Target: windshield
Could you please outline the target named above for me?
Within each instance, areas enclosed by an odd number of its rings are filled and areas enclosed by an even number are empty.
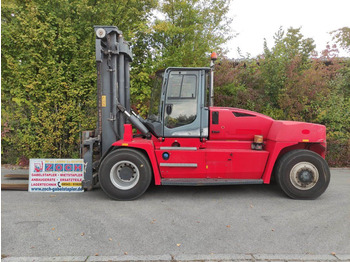
[[[162,87],[162,83],[164,72],[163,70],[162,72],[158,72],[156,73],[156,77],[153,84],[153,87],[151,95],[150,106],[149,110],[148,119],[152,121],[160,121],[160,110],[159,106],[160,102]]]

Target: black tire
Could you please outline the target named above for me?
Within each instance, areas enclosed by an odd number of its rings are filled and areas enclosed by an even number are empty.
[[[296,199],[315,199],[321,195],[328,187],[330,180],[330,170],[325,160],[319,155],[312,151],[306,150],[294,150],[283,155],[276,165],[276,180],[281,189],[290,197]]]
[[[141,196],[146,191],[150,184],[152,177],[152,172],[150,164],[148,160],[143,153],[139,152],[139,151],[127,148],[124,148],[113,151],[107,155],[100,165],[99,172],[99,179],[101,187],[106,194],[111,198],[115,200],[133,200]]]

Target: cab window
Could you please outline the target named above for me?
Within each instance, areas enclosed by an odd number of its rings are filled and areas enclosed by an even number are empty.
[[[195,120],[197,116],[197,89],[198,83],[197,75],[186,72],[186,74],[179,71],[170,73],[169,80],[167,90],[167,94],[165,112],[165,126],[169,128],[173,128],[189,124]]]

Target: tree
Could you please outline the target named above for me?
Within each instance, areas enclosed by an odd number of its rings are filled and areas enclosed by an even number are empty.
[[[232,21],[227,16],[230,1],[226,0],[212,0],[208,1],[200,0],[164,0],[159,8],[160,16],[153,22],[153,32],[152,36],[155,64],[155,70],[172,66],[208,66],[208,53],[216,49],[219,49],[221,45],[231,38],[232,34],[230,33],[229,24]]]
[[[306,38],[301,34],[300,29],[289,28],[286,34],[281,28],[275,35],[275,46],[270,50],[267,46],[267,44],[265,40],[263,58],[261,61],[261,69],[264,76],[266,94],[270,99],[272,107],[278,107],[278,103],[279,95],[284,92],[288,71],[292,70],[295,73],[299,73],[310,66],[310,58],[315,48],[314,42],[311,38]],[[294,67],[290,68],[293,63]]]
[[[350,53],[350,27],[345,27],[341,28],[330,33],[333,35],[333,40],[334,40],[344,49],[348,52]]]

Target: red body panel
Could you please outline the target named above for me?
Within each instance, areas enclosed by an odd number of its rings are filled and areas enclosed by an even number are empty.
[[[261,151],[251,150],[251,142],[247,141],[207,141],[206,156],[207,169],[209,178],[241,179],[260,179],[269,154],[267,151]]]
[[[276,121],[269,117],[255,112],[234,108],[228,108],[210,107],[209,140],[200,140],[200,138],[153,138],[149,140],[140,138],[132,138],[131,128],[126,127],[125,139],[115,142],[112,146],[125,146],[137,148],[145,151],[149,158],[152,166],[156,185],[160,185],[162,178],[183,178],[193,179],[197,178],[226,179],[263,179],[263,183],[269,183],[274,165],[280,155],[293,149],[306,148],[314,151],[324,157],[326,142],[326,126],[308,123],[285,121]],[[264,150],[251,150],[254,135],[262,135],[264,139]],[[213,112],[215,112],[215,119],[213,120]]]
[[[164,178],[206,178],[205,153],[202,149],[205,143],[201,142],[199,138],[165,138],[163,142],[163,140],[155,142],[155,151],[161,175]],[[167,160],[163,159],[163,153],[169,153],[169,159]],[[173,147],[174,143],[176,143],[177,147]],[[178,150],[182,148],[184,150]]]
[[[287,121],[274,121],[272,125],[269,133],[267,139],[274,141],[283,142],[287,142],[293,141],[298,142],[321,143],[326,142],[326,127],[322,125],[317,124],[313,124],[301,122]]]
[[[265,146],[265,150],[269,152],[270,154],[268,161],[267,161],[265,169],[262,175],[263,182],[267,184],[270,183],[270,180],[274,165],[281,151],[285,148],[298,144],[297,142],[282,142],[268,141]]]
[[[227,140],[252,141],[255,135],[262,135],[266,137],[272,124],[274,120],[271,118],[261,114],[254,112],[246,110],[233,108],[210,107],[210,123],[209,140]],[[213,124],[213,116],[212,112],[218,112],[218,124]]]

